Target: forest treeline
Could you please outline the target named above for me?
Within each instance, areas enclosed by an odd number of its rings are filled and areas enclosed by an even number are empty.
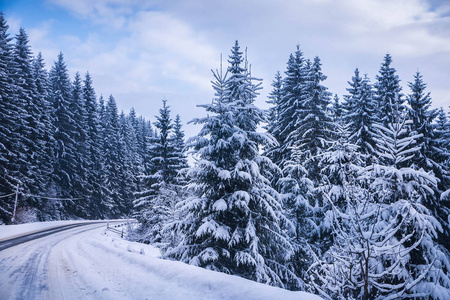
[[[252,75],[246,58],[236,40],[227,61],[229,66],[214,71],[212,84],[215,94],[213,101],[202,105],[208,116],[191,121],[201,126],[199,133],[185,142],[179,115],[172,121],[166,100],[152,125],[133,112],[119,115],[113,98],[97,101],[89,74],[83,82],[77,74],[71,82],[61,53],[47,76],[40,55],[33,59],[23,28],[13,44],[8,36],[6,21],[2,18],[1,26],[0,127],[0,193],[12,194],[19,179],[23,206],[35,210],[39,219],[116,217],[132,213],[141,224],[128,238],[159,246],[162,257],[288,289],[310,291],[328,299],[450,299],[449,261],[450,163],[450,124],[443,108],[433,109],[431,97],[421,73],[412,74],[407,91],[403,91],[390,54],[386,54],[373,82],[357,69],[349,78],[346,95],[341,99],[331,94],[326,87],[320,58],[306,59],[299,46],[289,57],[284,73],[276,73],[268,101],[272,107],[266,112],[254,104],[262,81]],[[13,198],[0,198],[3,221],[9,223]],[[26,195],[40,195],[51,198],[82,198],[82,201],[50,200]],[[187,165],[186,150],[195,162]]]
[[[78,72],[72,80],[61,52],[48,72],[41,54],[33,56],[26,31],[22,27],[14,39],[9,36],[6,19],[1,14],[0,20],[0,198],[0,223],[10,223],[13,217],[15,194],[18,187],[19,194],[15,222],[54,220],[76,218],[95,219],[131,216],[136,192],[141,188],[138,175],[152,173],[152,147],[159,136],[153,126],[133,109],[127,114],[118,111],[115,99],[112,95],[105,99],[96,95],[91,77],[88,72],[82,77]],[[173,134],[179,138],[181,133],[181,121],[177,117]]]

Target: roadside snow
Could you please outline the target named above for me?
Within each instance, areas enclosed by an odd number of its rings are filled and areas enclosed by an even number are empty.
[[[92,257],[104,256],[107,252],[109,257],[114,257],[114,264],[109,261],[100,268],[103,271],[109,269],[105,274],[104,280],[100,280],[106,286],[102,289],[107,299],[118,299],[122,297],[116,294],[118,286],[130,285],[126,295],[134,299],[183,299],[187,300],[208,299],[232,299],[253,300],[276,299],[291,300],[322,299],[317,296],[302,292],[293,292],[244,279],[239,277],[211,271],[179,262],[159,259],[160,253],[158,249],[150,245],[126,241],[111,232],[107,231],[99,235],[90,238],[85,245],[85,253]],[[89,259],[85,261],[85,257],[70,257],[89,270],[86,274],[96,274]],[[94,276],[85,281],[94,283],[104,276]],[[112,273],[117,274],[118,278],[111,279],[106,276]],[[116,284],[111,284],[111,280]]]
[[[0,264],[3,270],[0,276],[0,299],[108,299],[203,300],[209,299],[258,300],[270,299],[315,300],[322,298],[303,292],[293,292],[250,281],[239,277],[215,272],[178,262],[159,259],[159,250],[152,246],[123,240],[117,234],[105,230],[106,226],[95,224],[64,231],[10,248],[0,252]],[[44,227],[35,225],[32,230]],[[20,230],[14,230],[15,235]]]

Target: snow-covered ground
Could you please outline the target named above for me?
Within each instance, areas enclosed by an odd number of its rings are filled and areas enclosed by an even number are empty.
[[[149,245],[125,241],[115,234],[105,230],[106,224],[93,224],[60,232],[0,251],[0,299],[175,299],[179,300],[202,299],[281,299],[286,300],[321,299],[317,296],[301,292],[293,292],[258,283],[241,278],[211,271],[177,262],[159,259],[159,250]],[[30,225],[0,226],[0,235],[4,237],[56,226],[57,222],[46,222],[54,224]],[[64,225],[71,224],[64,221]]]

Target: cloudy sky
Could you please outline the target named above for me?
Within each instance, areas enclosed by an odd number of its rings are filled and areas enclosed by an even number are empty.
[[[210,102],[213,95],[211,69],[219,68],[221,52],[227,57],[234,41],[238,40],[243,48],[247,47],[253,75],[263,79],[263,90],[256,104],[266,109],[266,100],[276,71],[284,72],[289,55],[299,44],[306,57],[311,58],[317,55],[322,59],[324,73],[329,77],[325,83],[331,92],[341,96],[346,93],[347,83],[357,67],[374,81],[385,53],[391,53],[405,92],[409,91],[407,84],[418,69],[422,73],[436,107],[450,106],[450,0],[230,0],[226,1],[210,0],[1,0],[0,9],[4,13],[13,36],[21,26],[27,30],[34,53],[42,52],[48,67],[52,66],[57,54],[62,51],[72,76],[78,71],[83,75],[87,70],[91,73],[97,93],[107,97],[110,93],[116,98],[119,108],[127,112],[132,106],[139,113],[153,121],[164,96],[172,108],[173,115],[180,114],[184,122],[203,115],[204,111],[195,105]],[[187,136],[194,135],[198,129],[188,124],[185,129]]]

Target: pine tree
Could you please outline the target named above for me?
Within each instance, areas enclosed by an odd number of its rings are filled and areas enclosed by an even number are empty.
[[[177,208],[177,204],[190,196],[189,191],[186,187],[188,183],[187,173],[189,169],[185,152],[186,145],[184,139],[184,134],[182,127],[180,116],[177,113],[173,125],[173,132],[169,142],[173,145],[173,151],[172,166],[177,172],[177,176],[174,178],[173,182],[164,189],[159,192],[161,198],[168,199],[169,206],[161,233],[162,237],[161,242],[162,251],[164,252],[176,246],[180,241],[180,236],[176,234],[171,230],[170,225],[179,220],[180,218],[180,212]]]
[[[450,211],[450,205],[446,202],[440,200],[441,193],[449,187],[446,180],[446,171],[442,163],[449,156],[445,154],[445,149],[440,149],[439,141],[432,124],[438,113],[438,109],[430,109],[432,102],[430,94],[425,92],[426,86],[421,75],[418,71],[414,77],[414,81],[407,83],[411,90],[407,98],[409,106],[408,115],[412,122],[411,127],[412,132],[422,135],[417,140],[418,147],[420,148],[418,154],[413,159],[415,166],[426,171],[432,171],[439,181],[434,193],[434,197],[429,196],[424,204],[431,212],[433,216],[438,219],[444,230],[440,235],[439,241],[450,251],[450,243],[447,238],[450,233],[450,228],[448,218]]]
[[[132,124],[135,129],[137,142],[137,150],[140,157],[141,163],[141,167],[139,171],[140,174],[150,174],[152,168],[151,165],[151,152],[149,148],[151,145],[151,141],[154,135],[154,132],[152,127],[150,121],[146,121],[142,116],[137,117],[133,108],[130,112],[130,116]],[[137,189],[142,191],[142,188]]]
[[[267,176],[275,166],[269,159],[259,154],[259,145],[273,142],[273,138],[266,134],[261,134],[254,129],[264,118],[264,112],[253,105],[257,87],[247,70],[238,65],[242,58],[236,43],[229,60],[231,65],[228,72],[232,75],[228,79],[219,72],[213,72],[216,80],[213,85],[217,95],[212,104],[202,105],[211,115],[194,121],[204,125],[198,136],[190,140],[189,146],[193,148],[198,158],[195,166],[188,173],[194,195],[179,204],[183,218],[172,226],[183,237],[179,245],[165,253],[166,257],[179,259],[187,263],[279,286],[290,280],[297,281],[296,277],[282,263],[289,257],[291,246],[281,228],[282,221],[286,221],[283,216],[278,193],[271,187]],[[239,98],[233,98],[233,89],[240,88]],[[246,121],[239,117],[250,116]]]
[[[409,106],[408,113],[409,111],[409,117],[412,121],[412,130],[418,134],[423,136],[416,141],[420,147],[420,153],[415,162],[418,167],[427,170],[439,168],[432,158],[434,153],[433,149],[434,135],[432,124],[433,121],[437,115],[437,109],[430,110],[432,102],[431,100],[430,93],[425,93],[426,85],[423,81],[423,77],[418,71],[414,77],[414,82],[409,82],[408,85],[410,87],[411,91],[407,98]]]
[[[277,135],[276,125],[280,122],[279,118],[280,112],[279,112],[281,100],[283,96],[283,92],[282,90],[283,84],[283,80],[281,75],[279,71],[275,74],[275,78],[272,84],[273,89],[268,96],[269,100],[266,102],[272,105],[269,110],[268,115],[268,124],[266,127],[267,131],[273,135],[277,140],[281,139]]]
[[[348,82],[350,86],[347,90],[350,94],[344,96],[344,101],[343,105],[344,109],[344,114],[343,118],[348,136],[349,142],[358,146],[359,148],[359,152],[366,156],[365,162],[369,163],[373,160],[373,156],[375,143],[373,137],[373,124],[376,120],[375,115],[375,111],[374,94],[371,85],[367,76],[365,78],[361,78],[359,74],[359,70],[355,68],[355,74],[352,78],[352,81]]]
[[[296,162],[303,164],[309,174],[310,178],[317,181],[319,180],[317,176],[320,172],[317,162],[317,157],[326,150],[335,137],[336,127],[327,111],[330,101],[331,94],[322,83],[327,77],[321,72],[321,63],[319,58],[315,57],[314,61],[308,74],[308,80],[305,88],[307,95],[304,101],[303,107],[299,109],[300,118],[296,121],[298,128],[287,137],[294,141],[293,150],[293,157]]]
[[[121,201],[117,205],[121,215],[124,216],[129,216],[132,209],[134,199],[134,195],[136,191],[136,171],[134,168],[134,155],[133,150],[135,143],[135,139],[133,139],[134,133],[132,126],[128,121],[123,111],[122,111],[119,117],[119,134],[118,155],[119,179],[118,177],[119,187],[119,193]]]
[[[374,86],[376,91],[375,97],[376,103],[377,109],[378,107],[377,114],[378,121],[385,126],[390,122],[396,121],[392,120],[393,116],[392,106],[397,105],[400,111],[404,110],[403,102],[404,102],[401,92],[402,89],[400,85],[400,81],[395,68],[391,67],[392,59],[391,54],[385,54],[384,61],[381,65],[379,73],[376,77],[377,81]]]
[[[177,169],[173,167],[174,153],[174,145],[171,143],[170,138],[173,127],[172,119],[170,117],[170,110],[166,100],[163,100],[163,107],[160,111],[160,115],[155,117],[158,121],[154,122],[154,126],[158,129],[159,134],[156,142],[154,145],[154,152],[156,156],[152,158],[152,161],[156,167],[157,171],[156,175],[159,179],[159,183],[165,182],[166,183],[172,183],[177,175]]]
[[[347,206],[340,208],[334,206],[329,216],[335,237],[333,245],[322,258],[316,257],[316,263],[311,266],[311,284],[314,292],[319,292],[324,299],[401,299],[405,298],[434,299],[445,299],[449,297],[448,273],[448,257],[437,247],[433,241],[438,226],[436,220],[428,215],[425,207],[410,201],[404,200],[389,204],[374,202],[371,192],[364,189],[362,185],[354,184],[345,188]]]
[[[437,180],[432,174],[412,168],[412,157],[419,151],[420,147],[415,146],[415,141],[420,135],[408,136],[408,127],[411,122],[398,113],[398,108],[393,108],[395,123],[390,123],[388,127],[377,125],[377,154],[381,163],[368,166],[358,179],[351,182],[344,188],[347,205],[340,207],[334,204],[331,198],[327,197],[333,208],[329,215],[328,219],[334,229],[335,236],[333,245],[322,258],[317,257],[316,262],[311,268],[313,276],[312,287],[326,298],[333,299],[380,299],[419,298],[444,299],[450,297],[449,264],[448,257],[440,246],[436,243],[437,231],[442,230],[439,224],[423,204],[428,196],[432,196]]]
[[[55,156],[53,151],[55,148],[53,135],[55,131],[54,122],[52,115],[52,109],[49,96],[50,90],[50,83],[49,78],[41,53],[38,53],[37,57],[33,61],[33,78],[36,85],[37,92],[35,96],[36,102],[41,113],[39,117],[39,121],[41,125],[39,133],[40,146],[41,150],[40,155],[36,160],[36,163],[40,172],[40,183],[38,187],[40,195],[46,196],[50,196],[49,191],[56,189],[53,179]],[[50,213],[52,209],[49,205],[48,201],[45,200],[41,202],[42,206],[38,207],[38,218],[41,220],[51,219]]]
[[[436,139],[436,147],[434,150],[438,152],[438,162],[444,169],[442,183],[444,190],[450,189],[450,123],[443,108],[441,107],[438,112],[437,120],[434,126]]]
[[[437,118],[436,123],[434,126],[436,136],[437,136],[439,147],[444,152],[449,150],[450,142],[447,138],[449,137],[448,133],[449,125],[450,125],[448,119],[444,110],[443,107],[440,107],[437,114]],[[442,163],[442,161],[439,162]]]
[[[176,170],[180,171],[188,167],[187,158],[185,152],[185,148],[186,146],[184,138],[184,133],[182,129],[182,125],[180,115],[177,114],[174,121],[173,128],[173,133],[171,139],[171,141],[173,144],[175,156],[172,164],[176,167]],[[177,178],[178,184],[182,184],[184,182],[182,174],[178,174]]]
[[[127,117],[129,125],[131,126],[132,134],[129,142],[133,155],[132,160],[134,171],[135,176],[139,175],[144,173],[145,167],[144,159],[146,151],[148,145],[146,142],[142,142],[147,138],[144,138],[142,134],[142,130],[140,122],[136,115],[134,108],[131,109]],[[136,176],[136,190],[138,193],[141,189],[140,184],[140,180]]]
[[[124,136],[125,141],[130,153],[130,160],[131,164],[132,172],[135,175],[142,173],[143,168],[142,165],[142,158],[139,151],[138,147],[137,126],[137,122],[136,118],[131,116],[131,110],[130,114],[126,116],[126,118],[123,123],[124,128],[123,131],[126,136]],[[137,178],[134,178],[135,184],[138,182]]]
[[[343,112],[343,107],[341,103],[340,102],[339,96],[336,94],[334,96],[332,105],[331,110],[331,115],[333,118],[334,123],[339,124],[343,123],[342,122]]]
[[[280,115],[280,106],[282,102],[283,96],[283,80],[281,75],[279,71],[275,75],[275,79],[272,83],[273,90],[270,92],[267,103],[272,104],[268,112],[267,125],[265,128],[269,134],[273,136],[277,142],[281,140],[280,132],[277,128],[281,122]],[[278,144],[266,146],[264,150],[264,155],[271,159],[273,161],[277,161],[281,163],[281,154],[280,150],[282,145]],[[276,188],[279,181],[282,176],[282,172],[280,169],[273,173],[273,178],[269,178]]]
[[[105,197],[106,199],[105,204],[109,212],[109,217],[117,217],[120,215],[119,206],[122,200],[119,193],[120,187],[120,180],[119,182],[122,161],[119,161],[119,117],[116,102],[113,96],[110,95],[104,109],[103,118],[103,142],[102,153],[104,161],[105,182],[103,184],[105,188]]]
[[[372,186],[380,203],[387,203],[391,212],[389,228],[395,233],[398,244],[402,247],[403,255],[408,262],[404,262],[404,271],[394,274],[394,278],[400,281],[398,289],[405,293],[431,294],[432,298],[441,298],[446,293],[448,298],[449,284],[448,272],[450,265],[448,259],[442,252],[442,248],[436,243],[438,231],[442,231],[442,227],[425,206],[433,196],[433,191],[437,185],[437,181],[433,174],[422,169],[415,168],[412,161],[413,157],[419,153],[421,147],[417,145],[417,138],[422,138],[421,134],[408,136],[408,126],[413,123],[399,113],[398,108],[394,106],[394,117],[397,121],[388,127],[378,126],[378,136],[377,140],[380,165],[368,168],[374,178]],[[393,264],[401,264],[402,260],[396,259]],[[392,262],[388,261],[384,263],[390,264]]]
[[[103,218],[105,215],[106,208],[104,196],[105,194],[103,183],[105,180],[103,161],[101,154],[102,141],[100,135],[100,122],[98,108],[95,91],[92,84],[92,79],[89,73],[87,71],[84,82],[83,91],[84,109],[86,113],[86,145],[88,153],[87,168],[86,178],[89,183],[88,194],[89,200],[88,217],[94,219]]]
[[[437,151],[439,151],[439,156],[440,160],[439,163],[444,169],[442,182],[441,183],[443,186],[443,192],[441,195],[440,199],[445,207],[450,207],[450,124],[443,108],[441,107],[439,110],[437,121],[437,124],[435,124],[435,128]],[[447,243],[443,243],[450,252],[450,243],[447,238]]]
[[[52,68],[50,72],[50,98],[52,106],[52,114],[54,117],[55,134],[54,132],[55,144],[55,170],[54,175],[55,191],[51,191],[52,196],[60,198],[72,198],[74,194],[73,170],[77,167],[76,160],[76,142],[74,138],[76,129],[74,118],[74,113],[71,109],[72,93],[72,85],[70,81],[67,68],[62,53],[60,53],[57,60]],[[60,209],[62,214],[58,217],[66,218],[75,213],[76,203],[69,201],[65,201],[61,203],[56,202],[52,205],[57,209]]]
[[[143,193],[143,197],[137,200],[137,208],[141,210],[139,217],[141,224],[140,230],[142,235],[141,239],[148,242],[157,243],[162,242],[162,232],[163,227],[173,215],[174,209],[177,199],[177,192],[175,189],[177,182],[176,178],[180,169],[179,161],[175,146],[171,138],[173,127],[169,106],[166,105],[167,100],[163,100],[163,107],[160,111],[160,115],[156,117],[157,121],[154,124],[159,131],[159,135],[153,139],[153,144],[151,149],[153,172],[145,175],[144,179],[147,185],[147,190]]]
[[[17,87],[13,76],[19,71],[13,59],[13,46],[8,31],[9,27],[2,13],[0,13],[0,193],[3,195],[12,193],[19,182],[19,166],[20,152],[16,151],[22,147],[22,141],[18,131],[20,119],[25,113],[23,107],[18,98],[16,93]],[[0,222],[10,222],[13,208],[13,198],[4,197],[0,199]]]
[[[25,194],[31,193],[35,194],[39,192],[38,186],[41,185],[42,177],[37,163],[42,155],[41,141],[43,128],[40,119],[42,112],[38,104],[37,93],[37,89],[32,72],[32,55],[30,47],[28,44],[28,36],[23,28],[20,28],[19,33],[16,37],[16,41],[13,53],[13,58],[18,71],[14,75],[14,79],[16,83],[16,96],[24,112],[18,116],[18,126],[16,130],[20,137],[23,149],[16,149],[16,153],[20,153],[19,167],[19,178],[21,182],[21,188]],[[39,199],[27,199],[25,205],[34,206],[38,205]]]
[[[298,128],[299,110],[303,108],[306,95],[306,88],[307,74],[309,70],[299,46],[297,46],[297,51],[293,54],[291,54],[287,64],[286,76],[283,81],[282,87],[279,93],[280,98],[278,103],[274,109],[279,113],[275,123],[270,130],[270,133],[277,139],[278,143],[267,150],[267,154],[275,164],[282,168],[286,162],[292,158],[291,151],[294,140],[290,139],[290,135]]]
[[[73,196],[81,198],[89,194],[92,189],[91,182],[87,181],[88,175],[88,170],[90,163],[89,150],[87,142],[88,135],[87,120],[87,112],[84,104],[82,82],[79,74],[77,71],[72,86],[72,98],[69,107],[70,110],[73,114],[74,132],[73,138],[75,142],[75,153],[74,151],[76,169],[72,170],[73,182]],[[86,209],[88,205],[86,199],[76,201],[77,206],[76,209],[76,215],[86,217]]]

